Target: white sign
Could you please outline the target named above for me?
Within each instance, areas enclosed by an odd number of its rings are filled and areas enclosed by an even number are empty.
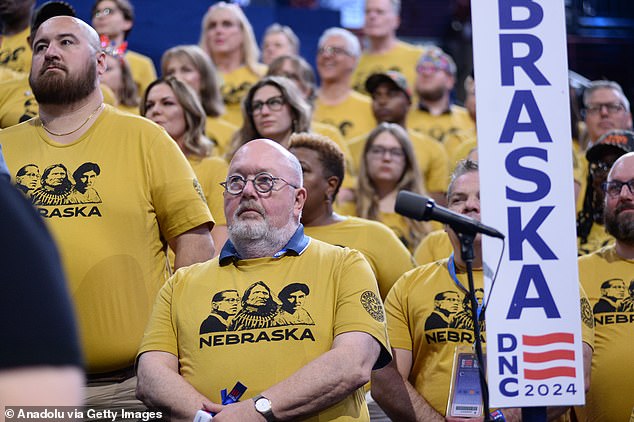
[[[566,42],[564,0],[472,0],[472,11],[482,211],[482,221],[502,231],[506,236],[501,265],[486,312],[487,367],[491,407],[524,407],[558,405],[578,405],[584,403],[583,365],[576,243]],[[501,241],[484,237],[484,268],[495,269],[502,250]],[[491,288],[491,272],[485,271],[487,295]]]

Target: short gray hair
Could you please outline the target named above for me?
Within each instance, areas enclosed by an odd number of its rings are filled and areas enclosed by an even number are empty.
[[[628,113],[630,110],[630,105],[629,101],[625,95],[621,86],[616,82],[608,80],[595,80],[590,83],[585,89],[583,95],[583,101],[584,107],[588,107],[588,102],[591,95],[596,91],[600,89],[608,89],[612,90],[616,93],[625,109]]]
[[[453,186],[456,180],[460,177],[470,172],[479,172],[479,167],[478,162],[467,159],[459,161],[451,175],[449,186],[447,190],[447,199],[451,196],[453,190]]]
[[[358,59],[361,54],[361,48],[360,43],[357,37],[351,32],[345,29],[337,27],[333,27],[324,31],[324,32],[319,39],[318,43],[318,47],[323,46],[327,39],[334,36],[338,36],[344,39],[348,53]]]
[[[295,33],[290,27],[285,25],[281,25],[278,23],[274,23],[267,28],[263,36],[263,41],[269,35],[280,33],[284,35],[288,40],[294,51],[294,54],[298,54],[300,47],[300,43],[299,39]]]

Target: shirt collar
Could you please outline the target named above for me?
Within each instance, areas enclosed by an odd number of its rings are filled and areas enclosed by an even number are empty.
[[[299,224],[297,229],[284,247],[273,255],[273,258],[279,258],[287,254],[290,255],[301,255],[307,248],[310,242],[310,238],[304,234],[303,224]],[[219,260],[219,264],[222,266],[227,265],[233,262],[241,259],[231,240],[227,240],[220,253]]]
[[[419,101],[418,106],[418,110],[422,111],[429,112],[429,110],[427,106],[421,101]],[[444,110],[441,114],[451,114],[451,104],[449,104],[448,108]]]

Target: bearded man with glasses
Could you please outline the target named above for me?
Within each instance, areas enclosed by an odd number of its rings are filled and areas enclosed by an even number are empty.
[[[138,358],[138,395],[147,405],[168,409],[173,420],[191,421],[200,409],[228,420],[369,420],[362,386],[369,380],[371,370],[383,367],[391,360],[386,334],[385,315],[373,271],[359,252],[320,242],[305,235],[300,220],[306,198],[300,162],[280,144],[266,139],[257,139],[244,144],[233,156],[224,186],[224,205],[229,237],[219,256],[204,265],[192,266],[171,278],[160,291]],[[237,291],[242,298],[240,309],[225,332],[200,333],[199,327],[209,314],[209,300],[216,292]],[[248,390],[241,402],[227,406],[221,405],[221,389],[230,389],[239,380]],[[311,320],[284,317],[286,293],[299,290],[304,293],[295,305]]]
[[[611,167],[603,187],[605,194],[604,218],[606,231],[616,240],[613,244],[579,259],[579,272],[580,280],[594,309],[595,333],[595,345],[592,363],[592,387],[586,396],[586,405],[576,411],[582,414],[580,419],[590,422],[601,421],[621,421],[629,420],[634,404],[634,366],[630,364],[632,347],[634,340],[634,316],[629,298],[624,299],[628,285],[631,295],[634,278],[634,153],[630,152],[621,156]],[[596,306],[610,296],[616,299],[612,308]]]

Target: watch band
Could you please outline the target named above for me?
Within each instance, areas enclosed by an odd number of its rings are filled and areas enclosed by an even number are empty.
[[[253,398],[255,407],[255,410],[259,413],[265,418],[267,422],[272,422],[276,421],[271,408],[271,401],[267,398],[260,394]],[[264,402],[266,406],[259,405],[258,402]]]

